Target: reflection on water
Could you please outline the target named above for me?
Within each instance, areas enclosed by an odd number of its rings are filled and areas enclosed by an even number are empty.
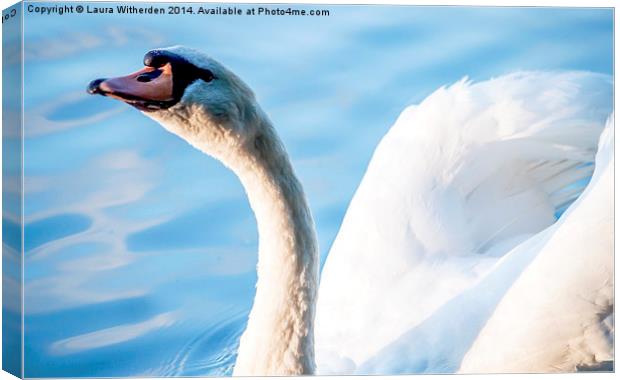
[[[475,81],[519,69],[582,69],[611,73],[612,13],[607,10],[544,9],[353,7],[330,7],[331,16],[322,18],[252,17],[196,17],[109,15],[68,15],[48,17],[26,14],[25,104],[25,265],[25,364],[27,377],[231,375],[240,335],[245,325],[254,293],[257,238],[255,222],[241,186],[232,173],[129,107],[105,98],[86,95],[84,88],[91,79],[134,72],[147,49],[180,43],[202,49],[227,64],[252,86],[285,142],[299,176],[306,189],[317,224],[322,258],[326,255],[352,195],[381,136],[406,105],[418,101],[434,89],[468,75]]]

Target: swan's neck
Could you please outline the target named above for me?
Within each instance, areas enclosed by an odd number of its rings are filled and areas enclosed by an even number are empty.
[[[312,217],[301,186],[295,175],[285,150],[266,116],[257,108],[250,121],[235,123],[229,121],[225,127],[216,123],[209,125],[198,125],[202,120],[199,109],[169,114],[150,114],[167,129],[180,136],[200,150],[215,157],[235,172],[242,182],[257,220],[259,239],[256,294],[246,330],[242,335],[234,375],[288,375],[309,374],[314,372],[313,322],[318,282],[318,247]],[[242,130],[248,138],[242,139],[237,132]]]
[[[318,258],[316,238],[312,218],[301,185],[295,176],[287,155],[272,128],[266,128],[266,132],[257,137],[247,157],[242,157],[234,169],[242,182],[257,220],[259,236],[258,279],[253,307],[250,314],[247,329],[242,336],[234,375],[289,375],[314,373],[313,321],[318,281]]]

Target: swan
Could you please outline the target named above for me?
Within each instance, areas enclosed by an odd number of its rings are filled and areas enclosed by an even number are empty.
[[[380,143],[351,202],[321,274],[320,292],[318,246],[311,209],[279,137],[249,87],[231,71],[205,54],[184,46],[152,50],[144,56],[144,68],[127,76],[91,81],[87,92],[115,98],[133,106],[199,150],[223,163],[239,177],[256,218],[259,236],[256,294],[245,331],[242,335],[233,375],[294,375],[318,373],[376,373],[520,371],[560,371],[590,368],[611,361],[613,328],[610,323],[613,308],[611,184],[609,179],[613,156],[610,149],[613,124],[605,123],[611,111],[611,79],[605,75],[581,72],[523,72],[475,83],[466,79],[436,91],[418,105],[407,107]],[[566,326],[557,319],[556,300],[558,311],[574,317]],[[526,347],[531,350],[528,360],[515,360]],[[553,347],[539,355],[534,351],[548,344]],[[575,265],[558,270],[565,259]],[[591,228],[580,230],[582,224],[595,221]],[[580,311],[571,315],[576,298]],[[593,163],[603,129],[597,162]],[[598,261],[586,266],[591,255]],[[495,359],[487,364],[487,354]]]

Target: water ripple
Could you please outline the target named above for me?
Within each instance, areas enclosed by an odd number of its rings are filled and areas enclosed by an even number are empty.
[[[224,376],[231,375],[237,355],[239,340],[247,321],[247,311],[243,311],[210,325],[202,327],[203,332],[186,342],[180,349],[175,357],[164,365],[158,372],[160,376],[172,377],[185,376]]]

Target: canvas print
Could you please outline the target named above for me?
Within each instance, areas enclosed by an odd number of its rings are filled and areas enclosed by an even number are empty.
[[[3,369],[21,377],[131,377],[482,373],[540,373],[614,370],[613,175],[614,166],[613,61],[613,8],[200,3],[25,2],[3,12],[3,182]]]

